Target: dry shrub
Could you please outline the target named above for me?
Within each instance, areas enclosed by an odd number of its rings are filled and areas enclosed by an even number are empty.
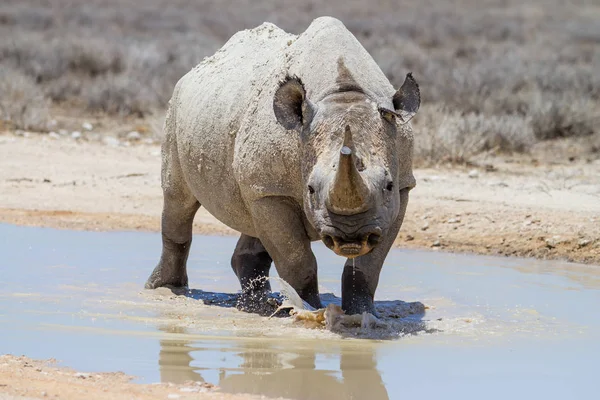
[[[5,125],[11,126],[16,129],[32,129],[43,130],[45,129],[48,116],[48,111],[46,101],[40,90],[30,78],[15,70],[8,68],[0,68],[0,121],[3,121]]]
[[[589,136],[594,134],[595,128],[600,122],[600,109],[597,104],[592,103],[589,99],[581,98],[573,98],[570,96],[558,95],[549,98],[539,99],[537,104],[533,108],[531,113],[532,117],[532,127],[535,137],[540,140],[544,140],[577,136]]]
[[[530,124],[525,118],[518,116],[484,116],[480,114],[470,113],[463,115],[459,113],[449,111],[442,106],[436,105],[425,105],[413,124],[415,131],[415,164],[420,165],[428,165],[443,162],[465,163],[473,156],[485,151],[502,152],[526,151],[534,141],[533,133]]]

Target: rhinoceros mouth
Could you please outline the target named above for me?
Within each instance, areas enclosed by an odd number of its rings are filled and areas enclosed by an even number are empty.
[[[372,240],[371,235],[367,239],[360,241],[345,241],[339,238],[328,235],[323,235],[322,240],[326,246],[332,250],[336,254],[340,256],[352,259],[367,254],[375,247],[377,240]]]

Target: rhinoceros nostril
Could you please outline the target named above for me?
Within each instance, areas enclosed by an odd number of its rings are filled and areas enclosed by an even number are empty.
[[[367,242],[370,247],[374,247],[378,245],[380,243],[381,239],[381,235],[377,233],[371,233],[368,237]]]
[[[323,235],[322,238],[322,240],[327,247],[329,248],[333,248],[335,245],[333,237],[329,235]]]

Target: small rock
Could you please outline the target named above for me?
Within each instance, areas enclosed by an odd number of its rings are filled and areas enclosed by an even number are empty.
[[[87,373],[84,373],[79,372],[74,374],[74,376],[77,378],[86,379],[91,377],[91,374]]]
[[[490,186],[506,187],[510,186],[504,182],[494,182],[496,183],[491,183]]]
[[[82,122],[82,129],[88,131],[94,130],[93,129],[93,125],[92,124],[88,122],[84,122],[83,124]]]
[[[410,241],[414,240],[414,236],[413,236],[409,234],[407,234],[405,239],[406,241]]]
[[[447,223],[452,224],[459,223],[461,222],[460,218],[450,218],[447,222]]]
[[[578,241],[578,247],[581,248],[582,248],[590,244],[591,242],[591,240],[587,239],[582,239]]]
[[[479,172],[477,170],[473,169],[474,170],[469,171],[468,176],[470,178],[478,178],[479,176]]]
[[[432,243],[432,247],[440,247],[441,245],[441,244],[439,240],[437,240]]]
[[[60,138],[60,135],[57,133],[53,131],[51,131],[50,133],[49,131],[48,137],[52,139],[56,139]]]
[[[61,129],[59,130],[58,131],[59,135],[63,136],[67,136],[69,132],[67,132],[69,131],[65,129]]]
[[[79,139],[83,136],[82,135],[80,131],[73,131],[71,134],[71,138],[75,139]]]
[[[134,141],[139,140],[141,139],[141,135],[139,132],[135,131],[131,131],[126,135],[126,139],[128,140],[132,140]]]
[[[425,223],[422,225],[421,230],[425,231],[429,228],[429,224],[426,220]]]
[[[176,394],[170,394],[166,397],[169,399],[177,399],[181,397],[180,395]]]
[[[147,144],[154,144],[155,142],[155,140],[151,138],[146,138],[142,140],[142,143]]]
[[[161,151],[159,150],[155,150],[157,151],[153,151],[149,153],[152,156],[159,156],[161,155]]]
[[[526,220],[523,224],[524,226],[528,226],[532,224],[533,222],[530,220]]]
[[[30,136],[30,132],[25,131],[21,130],[17,130],[13,133],[17,136],[21,136],[25,138],[31,137]]]
[[[51,130],[57,127],[58,124],[56,120],[52,119],[54,120],[50,120],[47,124],[47,129]]]
[[[44,391],[43,391],[39,394],[43,397],[46,397],[47,395],[48,394]]]
[[[120,141],[116,138],[112,136],[105,136],[103,137],[102,138],[102,143],[106,145],[116,147],[120,145]]]
[[[546,247],[550,249],[556,248],[555,247],[559,244],[563,242],[563,241],[560,236],[556,235],[551,238],[549,238],[545,239]]]

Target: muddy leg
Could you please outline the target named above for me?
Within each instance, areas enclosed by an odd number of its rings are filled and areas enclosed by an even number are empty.
[[[234,271],[240,282],[242,289],[242,293],[238,303],[238,308],[244,311],[253,312],[263,315],[271,314],[274,310],[272,305],[267,304],[268,295],[271,289],[269,281],[267,280],[272,260],[269,254],[262,244],[259,239],[242,234],[237,244],[231,260],[231,264]]]
[[[396,221],[389,229],[385,237],[377,247],[372,251],[364,256],[358,257],[353,260],[347,259],[342,276],[342,309],[348,314],[360,314],[365,311],[376,315],[374,304],[374,297],[378,282],[381,269],[387,255],[397,235],[403,220],[408,200],[408,190],[401,192],[401,201],[402,207]]]
[[[310,241],[305,229],[300,210],[293,204],[284,198],[267,197],[252,203],[251,210],[257,232],[263,245],[273,260],[279,276],[292,286],[302,298],[315,308],[322,308],[318,290],[317,269],[317,262],[310,245]]]
[[[162,238],[163,246],[161,258],[158,264],[148,279],[145,286],[146,289],[153,289],[164,286],[182,287],[186,287],[188,283],[186,264],[192,240],[192,227],[194,216],[200,205],[195,199],[188,199],[187,203],[175,199],[165,194],[164,205],[162,219]]]
[[[192,240],[192,228],[194,216],[200,205],[196,198],[191,194],[183,177],[179,163],[175,140],[173,136],[168,136],[163,146],[162,184],[164,200],[161,226],[163,247],[160,261],[146,282],[145,288],[152,289],[163,286],[186,287],[188,283],[186,264]]]

